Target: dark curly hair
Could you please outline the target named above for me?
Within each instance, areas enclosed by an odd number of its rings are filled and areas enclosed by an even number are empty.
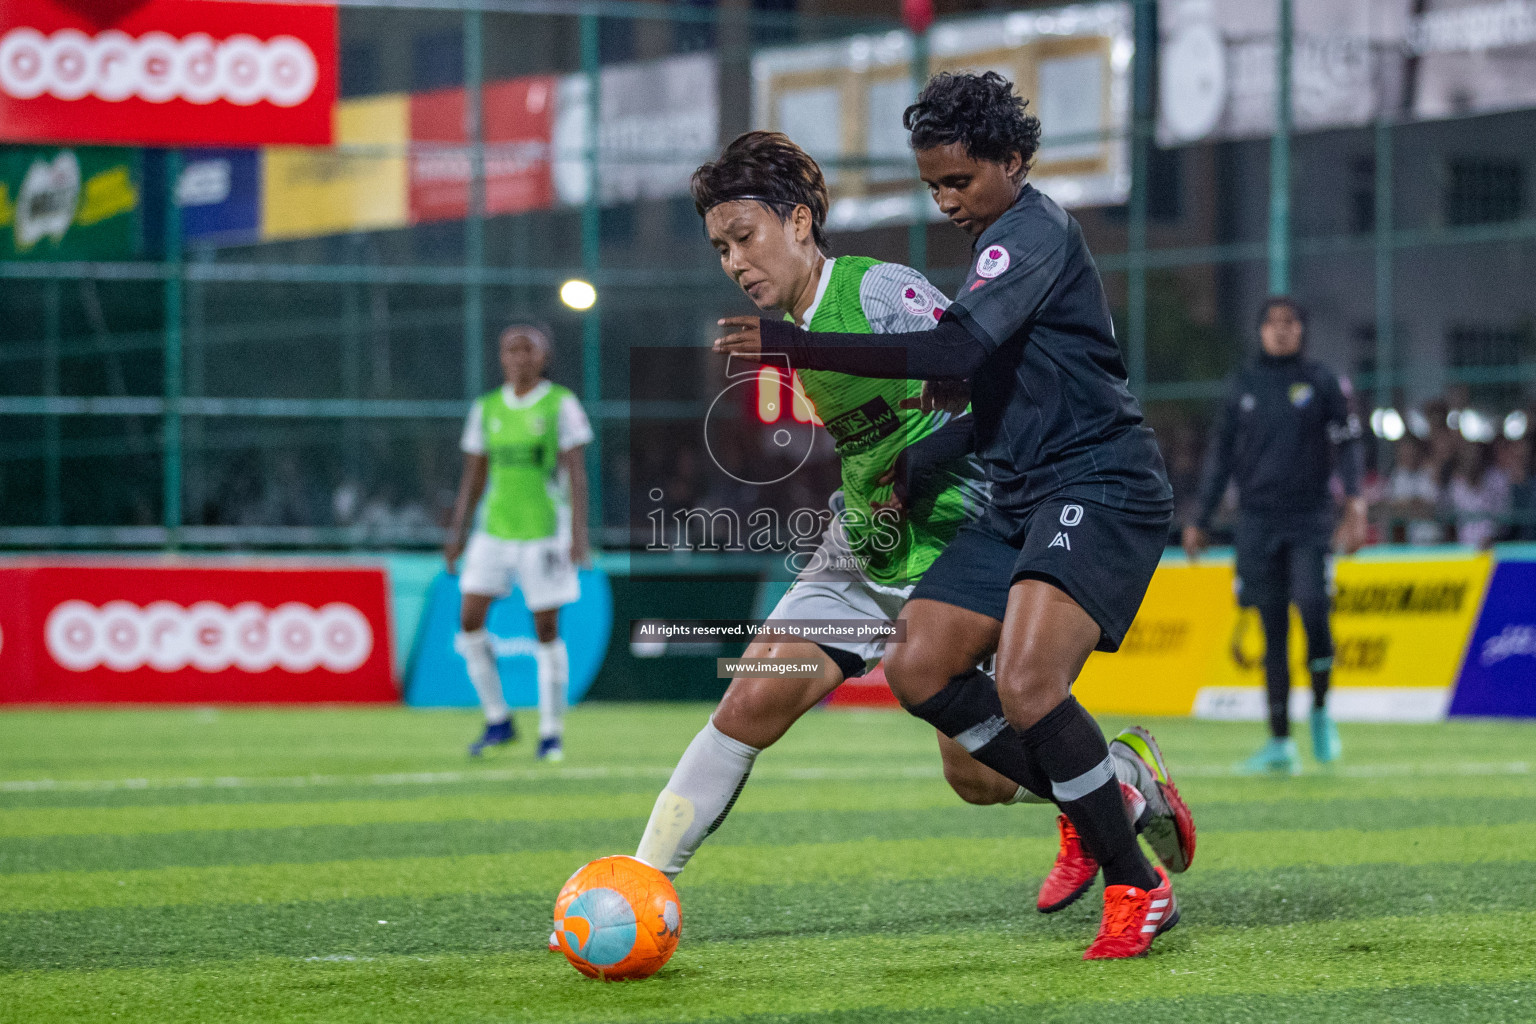
[[[924,150],[960,142],[971,159],[1004,163],[1012,153],[1019,152],[1027,172],[1039,148],[1041,129],[1039,118],[1027,112],[1027,101],[1016,94],[1012,83],[994,71],[981,74],[944,72],[934,76],[903,116],[903,126],[910,132],[909,143],[913,150]]]
[[[782,222],[788,220],[797,206],[805,205],[811,213],[813,240],[822,251],[830,248],[823,228],[830,200],[821,169],[813,158],[782,133],[757,130],[742,134],[728,145],[717,160],[703,164],[691,175],[690,190],[697,211],[702,217],[711,208],[721,203],[739,200],[755,200],[774,213]]]

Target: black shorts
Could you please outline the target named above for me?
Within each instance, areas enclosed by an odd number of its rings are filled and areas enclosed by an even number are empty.
[[[1102,630],[1097,650],[1116,651],[1130,627],[1168,541],[1171,512],[1132,512],[1117,510],[1064,493],[1043,501],[1021,519],[990,509],[977,521],[965,524],[916,585],[909,599],[937,600],[1003,621],[1011,586],[1020,579],[1037,578],[1056,586],[1087,611]]]
[[[1331,535],[1327,531],[1315,529],[1289,530],[1278,528],[1270,521],[1239,518],[1234,540],[1236,588],[1239,606],[1248,608],[1328,602],[1330,593],[1329,566]]]

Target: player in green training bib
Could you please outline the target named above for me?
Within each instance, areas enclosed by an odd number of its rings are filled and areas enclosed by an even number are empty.
[[[842,489],[833,498],[834,517],[815,556],[768,617],[772,619],[894,621],[912,586],[958,529],[985,501],[978,467],[967,455],[929,475],[925,493],[903,495],[904,516],[890,508],[894,462],[907,446],[943,427],[952,414],[932,407],[917,381],[879,380],[812,371],[799,375],[804,392],[837,447]],[[780,133],[750,132],[730,144],[718,160],[698,168],[692,179],[692,195],[725,271],[760,309],[776,309],[810,330],[881,333],[929,329],[949,301],[911,268],[860,257],[827,257],[823,224],[829,199],[821,171],[806,153]],[[821,665],[815,678],[735,678],[710,721],[691,743],[657,801],[635,856],[674,877],[729,811],[759,753],[846,678],[862,675],[883,656],[883,640],[755,640],[743,657],[803,660]],[[946,777],[964,800],[980,803],[1014,802],[1024,790],[971,758],[962,745],[940,736]]]
[[[558,610],[579,597],[577,567],[588,559],[584,446],[593,438],[590,424],[572,392],[541,377],[551,347],[543,330],[521,324],[505,329],[498,344],[506,384],[474,401],[460,442],[466,462],[444,553],[450,573],[462,554],[461,631],[455,639],[487,719],[484,733],[470,748],[471,755],[515,739],[515,727],[503,691],[486,619],[491,602],[518,586],[534,619],[540,719],[539,760],[562,760],[562,726],[568,671],[567,652],[558,632]],[[465,536],[479,504],[479,522],[465,547]]]

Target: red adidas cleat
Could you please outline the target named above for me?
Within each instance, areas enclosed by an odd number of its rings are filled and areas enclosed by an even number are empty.
[[[1099,933],[1082,957],[1086,960],[1128,958],[1146,955],[1154,937],[1176,925],[1179,919],[1179,909],[1166,873],[1161,866],[1153,865],[1162,883],[1150,891],[1127,885],[1109,885],[1105,891],[1103,916]]]
[[[558,953],[562,952],[558,939],[557,933],[552,931],[549,936],[548,947],[549,952]]]
[[[1079,835],[1065,814],[1058,816],[1060,839],[1058,855],[1039,892],[1036,908],[1042,913],[1054,913],[1070,905],[1088,891],[1098,874],[1100,864],[1083,849]]]

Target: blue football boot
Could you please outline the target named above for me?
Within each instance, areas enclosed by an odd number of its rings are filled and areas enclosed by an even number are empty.
[[[1337,728],[1326,708],[1314,708],[1310,713],[1310,729],[1314,759],[1320,764],[1329,764],[1339,759],[1342,753],[1342,746]]]
[[[538,760],[554,763],[562,762],[564,758],[561,736],[541,737],[536,756]]]
[[[1239,774],[1250,775],[1260,775],[1269,774],[1295,776],[1301,773],[1301,765],[1295,741],[1289,738],[1283,739],[1271,738],[1261,750],[1238,765],[1236,769]]]
[[[514,721],[510,718],[500,723],[488,723],[481,737],[469,746],[468,752],[471,757],[479,757],[485,748],[492,746],[501,746],[513,742],[516,738],[516,731]]]

